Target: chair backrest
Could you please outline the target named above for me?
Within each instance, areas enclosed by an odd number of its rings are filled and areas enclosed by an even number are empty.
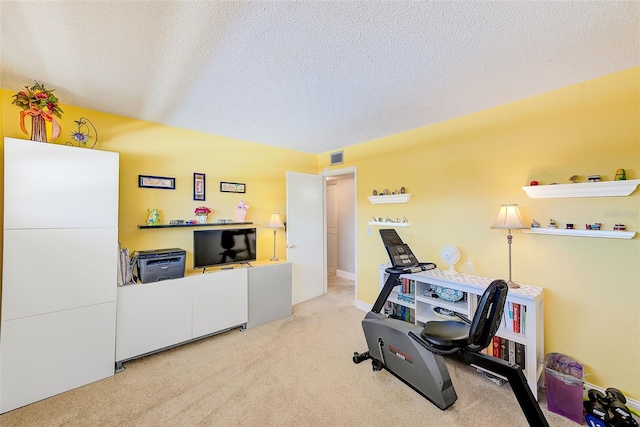
[[[503,280],[499,279],[493,281],[486,289],[481,298],[470,326],[469,335],[470,344],[466,347],[471,350],[479,350],[488,346],[492,340],[499,327],[502,317],[508,291],[507,283]]]

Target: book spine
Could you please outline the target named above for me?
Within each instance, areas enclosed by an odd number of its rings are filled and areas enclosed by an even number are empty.
[[[525,349],[524,345],[520,343],[516,343],[515,350],[516,361],[514,362],[518,365],[524,370],[525,366]]]
[[[493,339],[493,356],[499,358],[500,358],[500,338],[496,336],[494,336]]]
[[[516,363],[515,346],[516,343],[514,341],[508,340],[508,359],[509,363]]]
[[[520,327],[520,304],[513,304],[513,332],[516,333],[520,333],[521,328]]]

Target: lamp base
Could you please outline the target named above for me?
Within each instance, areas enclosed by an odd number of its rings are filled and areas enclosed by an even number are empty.
[[[275,257],[273,257],[269,260],[272,261],[279,261],[279,258]]]
[[[514,289],[520,288],[520,285],[517,283],[510,280],[507,282],[508,287]]]

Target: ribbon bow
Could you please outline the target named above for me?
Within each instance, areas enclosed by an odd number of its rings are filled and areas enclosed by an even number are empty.
[[[33,117],[40,116],[46,120],[52,123],[52,129],[51,136],[49,140],[56,138],[60,135],[61,131],[60,125],[57,122],[52,115],[42,110],[40,110],[33,108],[29,108],[31,109],[20,111],[20,126],[22,131],[26,134],[28,133],[25,127],[24,120],[25,116],[29,116]]]

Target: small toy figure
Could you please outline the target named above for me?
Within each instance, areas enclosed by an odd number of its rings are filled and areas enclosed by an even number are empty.
[[[400,194],[405,194],[406,192],[405,187],[401,187],[400,190]]]
[[[550,218],[548,228],[557,228],[557,224],[555,220],[551,219]]]
[[[378,194],[377,190],[374,189],[372,194],[373,196],[377,196]]]
[[[540,224],[534,219],[533,219],[531,224],[531,228],[540,228]]]
[[[574,224],[568,223],[567,223],[565,227],[567,229],[572,229],[574,228]]]
[[[407,218],[403,216],[402,219],[402,223],[407,223],[408,221],[408,219]]]
[[[600,230],[601,228],[601,223],[596,223],[592,224],[586,224],[586,230]]]
[[[588,177],[588,181],[591,182],[599,182],[601,180],[601,176],[599,175],[589,175]]]
[[[578,179],[578,175],[572,175],[569,179],[571,183],[576,183]]]
[[[533,180],[530,182],[530,186],[535,186],[539,185],[539,182],[537,180]]]
[[[389,193],[388,189],[385,188],[382,193],[384,195],[388,195]]]
[[[626,230],[626,226],[623,224],[618,223],[614,225],[614,230],[617,231],[624,231]]]
[[[626,173],[625,169],[624,169],[620,168],[622,169],[617,169],[614,179],[616,181],[626,180]]]

